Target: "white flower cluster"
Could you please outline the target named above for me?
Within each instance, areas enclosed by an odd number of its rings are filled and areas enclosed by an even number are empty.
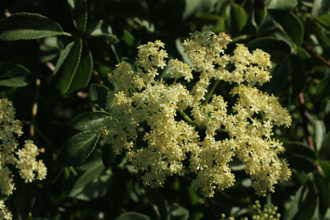
[[[195,189],[200,188],[205,196],[212,197],[216,188],[222,189],[232,186],[235,181],[235,177],[230,168],[229,163],[235,155],[246,165],[245,171],[254,181],[253,185],[258,195],[264,195],[268,191],[273,191],[275,184],[290,177],[291,173],[285,160],[281,160],[278,156],[284,149],[281,143],[273,139],[272,127],[283,125],[287,127],[291,125],[291,117],[286,109],[281,107],[276,97],[260,91],[252,86],[253,82],[264,83],[271,80],[267,68],[271,66],[269,54],[257,49],[251,54],[244,45],[238,44],[232,56],[223,53],[231,40],[224,32],[217,35],[213,33],[207,27],[201,32],[195,32],[183,44],[193,66],[192,67],[178,60],[169,60],[170,72],[175,80],[173,84],[167,85],[161,80],[155,80],[159,69],[163,69],[166,65],[164,60],[167,56],[163,43],[159,41],[140,46],[137,59],[135,63],[136,69],[127,63],[120,63],[114,71],[108,76],[110,81],[118,86],[118,91],[109,93],[107,100],[112,116],[107,125],[102,128],[103,138],[111,144],[115,153],[119,154],[124,149],[128,150],[133,165],[145,173],[143,177],[145,184],[156,183],[162,186],[167,176],[183,174],[183,160],[190,159],[190,171],[197,174],[197,178],[192,181],[192,185]],[[228,93],[237,98],[237,102],[229,113],[227,103],[220,94],[212,94],[215,88],[209,89],[210,83],[214,78],[216,86],[219,81],[224,81],[233,85],[233,89]],[[150,129],[144,136],[145,145],[133,150],[134,142],[138,135],[137,130],[139,124],[146,122]],[[185,86],[176,82],[178,78],[182,77],[189,82],[193,79],[193,71],[200,76],[190,92]],[[206,127],[205,139],[201,140],[195,127]],[[216,135],[220,132],[228,133],[229,138],[221,140],[216,140]],[[186,120],[176,121],[177,112],[181,114]],[[226,65],[232,65],[235,69],[231,71],[226,69]]]
[[[11,102],[6,99],[0,99],[0,141],[1,139],[0,148],[0,188],[1,194],[9,196],[13,191],[15,189],[13,181],[13,176],[7,165],[8,164],[15,165],[18,169],[21,177],[27,182],[32,182],[35,178],[34,172],[38,172],[38,180],[46,179],[47,169],[42,160],[36,161],[36,157],[40,152],[44,152],[43,148],[39,150],[36,145],[33,144],[33,141],[29,140],[25,141],[24,149],[17,149],[18,145],[14,134],[16,134],[18,137],[22,135],[22,128],[19,120],[15,120],[15,110]],[[0,200],[0,219],[11,219],[11,215],[5,206],[2,200]]]

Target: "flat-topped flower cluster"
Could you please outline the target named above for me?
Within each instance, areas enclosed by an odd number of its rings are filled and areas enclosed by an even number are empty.
[[[190,59],[192,66],[176,59],[169,61],[170,72],[175,80],[171,85],[167,85],[162,79],[155,80],[160,70],[166,67],[165,60],[168,56],[164,49],[164,43],[158,41],[139,46],[138,56],[133,66],[122,61],[109,76],[109,81],[116,85],[118,89],[109,93],[107,99],[107,108],[113,114],[107,125],[102,130],[103,136],[107,143],[111,144],[115,153],[120,154],[123,149],[129,151],[130,159],[133,165],[144,173],[143,180],[145,184],[155,183],[163,186],[167,176],[182,175],[184,170],[183,161],[187,159],[190,163],[189,169],[198,176],[192,182],[192,186],[196,189],[200,188],[205,196],[212,197],[216,188],[222,189],[232,186],[235,181],[235,177],[230,168],[229,164],[235,156],[244,163],[246,173],[251,176],[256,195],[264,195],[269,191],[274,192],[274,184],[287,179],[292,175],[285,160],[278,158],[279,154],[284,151],[282,143],[272,138],[273,134],[272,129],[274,125],[289,127],[292,119],[287,109],[283,108],[276,97],[260,91],[251,85],[257,81],[260,85],[271,80],[267,68],[271,67],[270,55],[258,49],[250,53],[244,45],[238,44],[232,55],[225,54],[225,50],[231,39],[225,33],[215,34],[206,26],[202,32],[194,32],[190,38],[184,41],[183,46]],[[209,88],[211,80],[215,80],[214,87],[221,81],[227,82],[233,86],[229,93],[238,99],[230,110],[222,95],[214,93],[214,88]],[[138,136],[137,127],[145,121],[151,130],[144,135],[145,145],[135,147],[134,142]],[[181,77],[189,83],[197,73],[200,77],[190,91],[176,80]],[[219,131],[228,133],[228,138],[221,140],[215,138]],[[207,129],[203,139],[195,128],[200,126]],[[180,113],[186,120],[179,121],[174,118]],[[232,66],[234,70],[229,70],[228,66]]]
[[[6,99],[0,99],[0,172],[0,190],[2,195],[6,195],[8,196],[13,193],[14,187],[12,171],[8,167],[7,165],[11,164],[18,168],[19,173],[26,183],[35,180],[35,173],[38,173],[37,179],[41,180],[46,179],[47,169],[42,160],[37,161],[35,157],[45,150],[41,149],[38,149],[36,145],[30,140],[25,141],[24,149],[17,149],[18,145],[15,134],[19,137],[23,134],[20,121],[15,119],[15,110],[11,102]],[[0,199],[0,219],[11,219],[11,214],[5,206],[3,201]]]

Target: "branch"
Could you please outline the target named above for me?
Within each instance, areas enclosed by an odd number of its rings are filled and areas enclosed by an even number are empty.
[[[330,63],[314,51],[305,43],[303,45],[307,51],[315,57],[324,64],[329,67],[330,67]]]

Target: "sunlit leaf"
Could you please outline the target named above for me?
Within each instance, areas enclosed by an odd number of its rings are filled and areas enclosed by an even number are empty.
[[[65,94],[65,97],[68,97],[74,94],[87,86],[91,77],[92,72],[93,64],[92,56],[87,46],[84,45],[81,54],[80,60],[77,68],[71,83],[68,89]]]
[[[86,0],[67,0],[69,4],[70,9],[74,24],[77,30],[81,33],[82,33],[85,31],[87,22],[87,5]]]
[[[79,65],[82,49],[82,43],[81,39],[78,40],[69,44],[65,49],[61,55],[56,65],[54,72],[53,80],[53,84],[55,87],[60,93],[62,95],[66,92],[67,92],[73,79]]]
[[[230,32],[233,37],[238,36],[241,31],[244,27],[248,19],[248,17],[244,9],[239,5],[235,3],[232,3],[230,9],[230,23],[229,28],[230,26]]]
[[[31,13],[19,13],[3,19],[0,22],[0,40],[9,41],[34,39],[46,37],[50,36],[61,35],[64,33],[60,25],[52,20],[39,14]]]
[[[104,36],[112,38],[115,42],[118,42],[118,40],[115,35],[113,35],[112,29],[110,25],[106,22],[102,20],[98,20],[88,26],[86,31],[86,35],[89,37],[97,37]]]
[[[330,10],[330,1],[326,0],[314,0],[313,3],[312,14],[314,17],[322,15]]]
[[[281,29],[283,29],[290,39],[298,46],[302,44],[304,31],[303,25],[302,23],[297,16],[290,12],[284,11],[285,10],[281,10],[271,9],[273,10],[268,10],[268,11],[271,16],[278,24]]]
[[[85,131],[92,130],[101,126],[104,125],[104,124],[109,117],[110,119],[110,114],[106,112],[85,112],[87,113],[83,113],[74,118],[69,122],[69,126],[71,126],[76,129],[83,131]]]
[[[117,218],[115,219],[118,220],[149,220],[151,219],[147,216],[143,214],[134,212],[127,212],[121,215]]]
[[[99,198],[105,195],[110,187],[111,186],[112,176],[112,171],[109,169],[105,169],[105,168],[102,163],[94,167],[92,167],[87,171],[78,179],[70,193],[69,196],[75,198],[88,201],[91,200]]]
[[[94,149],[100,136],[96,131],[92,130],[91,131],[81,132],[75,135],[66,141],[62,146],[59,153],[58,158],[58,162],[57,166],[60,167],[74,166],[80,163],[86,159],[91,153]]]
[[[25,86],[33,82],[37,79],[42,77],[36,74],[30,73],[30,71],[24,67],[18,64],[11,63],[5,62],[0,62],[0,68],[1,72],[0,77],[0,84],[1,86],[20,87]]]

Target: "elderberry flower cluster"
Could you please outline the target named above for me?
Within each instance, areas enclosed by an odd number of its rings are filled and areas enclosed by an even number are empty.
[[[277,213],[278,207],[273,205],[269,205],[271,206],[269,207],[265,204],[263,208],[262,207],[258,199],[252,207],[254,211],[254,215],[252,217],[253,220],[279,220],[281,216],[281,214]],[[225,214],[222,214],[222,220],[226,220],[224,219],[231,220],[235,220],[235,217],[232,217],[226,218]],[[244,218],[240,218],[240,220],[248,220],[248,218],[246,217]]]
[[[17,167],[20,175],[25,181],[26,183],[35,180],[35,172],[38,173],[37,179],[41,180],[46,179],[47,169],[42,160],[36,161],[36,156],[41,152],[45,151],[42,149],[38,149],[36,145],[30,140],[25,141],[24,149],[17,149],[18,145],[15,137],[15,133],[18,137],[23,134],[21,125],[19,120],[15,120],[15,110],[11,102],[6,99],[0,99],[0,172],[0,190],[2,195],[10,196],[15,189],[13,181],[13,176],[11,171],[7,165],[11,164]],[[11,219],[11,214],[5,206],[3,201],[0,199],[0,219]]]
[[[112,115],[107,124],[101,129],[105,141],[111,144],[115,153],[120,154],[124,148],[129,152],[130,160],[134,166],[144,173],[143,180],[145,184],[155,183],[162,186],[167,176],[182,175],[184,170],[183,161],[190,160],[189,170],[197,175],[191,183],[194,189],[200,189],[205,196],[213,197],[215,188],[223,189],[232,186],[235,181],[235,177],[230,168],[229,163],[237,156],[245,165],[245,171],[253,180],[253,185],[257,195],[265,195],[267,191],[274,192],[274,185],[281,181],[286,180],[291,176],[291,172],[286,161],[277,156],[285,150],[282,143],[274,139],[272,130],[275,125],[289,127],[292,119],[287,109],[282,107],[275,96],[264,93],[252,86],[256,81],[260,85],[271,80],[267,68],[271,67],[270,55],[258,49],[250,53],[244,45],[238,44],[232,55],[225,54],[225,50],[231,39],[225,33],[215,34],[206,26],[202,32],[195,32],[183,44],[185,51],[190,59],[192,66],[176,59],[169,61],[170,73],[175,80],[171,85],[166,85],[162,79],[154,79],[166,65],[165,59],[168,55],[164,49],[164,44],[159,41],[149,43],[138,47],[138,57],[133,65],[123,62],[117,65],[115,70],[109,76],[110,82],[116,85],[118,89],[109,93],[107,97],[107,107]],[[238,100],[230,109],[222,96],[213,92],[220,81],[224,81],[233,86],[229,94]],[[143,123],[147,123],[148,129],[143,138],[145,146],[135,146],[135,141],[138,137],[137,128]],[[176,80],[181,77],[188,82],[195,83],[190,91]],[[216,135],[220,132],[228,133],[228,138],[217,140]],[[198,132],[196,127],[206,127],[205,137]],[[180,113],[185,120],[175,120]],[[211,89],[211,81],[215,81]]]

